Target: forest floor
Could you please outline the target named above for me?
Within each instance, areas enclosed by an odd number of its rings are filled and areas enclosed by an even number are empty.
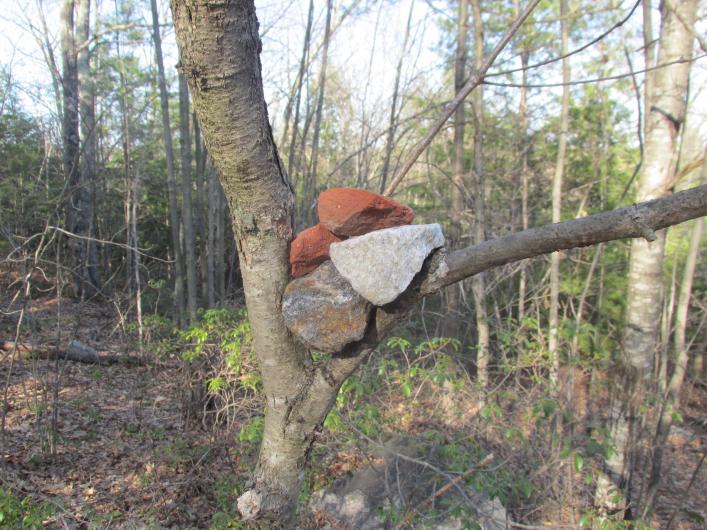
[[[6,412],[0,440],[0,489],[51,507],[43,519],[46,528],[237,528],[233,502],[244,486],[257,450],[257,442],[242,433],[243,423],[232,422],[227,429],[188,424],[184,416],[185,378],[183,362],[176,356],[144,355],[147,363],[140,365],[96,365],[12,357],[0,351],[0,375]],[[707,466],[701,464],[707,445],[707,394],[703,387],[690,385],[683,412],[684,421],[673,430],[664,465],[664,477],[653,527],[686,529],[703,527],[697,520],[707,515]],[[58,302],[54,298],[32,301],[26,314],[32,324],[32,335],[26,338],[34,343],[56,342],[58,328],[63,344],[72,336],[104,353],[137,355],[133,344],[116,331],[116,319],[109,308],[90,303]],[[467,411],[463,418],[445,422],[439,419],[439,409],[451,397],[431,382],[389,395],[378,387],[378,398],[367,401],[365,388],[351,405],[366,411],[371,404],[381,417],[390,416],[392,429],[439,444],[439,439],[427,435],[431,431],[442,432],[444,439],[464,440],[468,433],[458,424],[480,415],[480,407],[453,394],[454,405]],[[306,480],[310,490],[367,465],[372,458],[357,434],[342,426],[324,433],[315,446],[314,468]],[[507,462],[513,462],[515,448],[503,453],[504,436],[483,432],[487,450],[493,450]],[[510,474],[509,481],[519,483],[524,476],[536,482],[544,476],[526,472],[533,464],[519,454],[518,475]],[[551,519],[534,517],[528,503],[512,512],[537,526],[553,527]],[[302,527],[317,527],[317,518],[304,515]],[[1,333],[12,333],[12,321],[0,326]],[[407,398],[412,390],[414,403]]]

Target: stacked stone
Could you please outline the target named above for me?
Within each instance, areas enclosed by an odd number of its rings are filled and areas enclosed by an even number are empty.
[[[350,188],[334,188],[321,193],[318,200],[319,224],[305,230],[296,237],[291,246],[290,259],[294,280],[287,286],[283,299],[283,317],[290,331],[307,347],[327,353],[341,352],[345,346],[363,338],[373,307],[384,305],[393,301],[406,289],[428,255],[436,248],[443,246],[444,238],[439,225],[410,225],[414,217],[412,209],[391,199],[368,191]]]

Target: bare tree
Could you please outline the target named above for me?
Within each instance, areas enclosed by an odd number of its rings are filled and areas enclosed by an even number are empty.
[[[466,204],[466,171],[464,158],[465,104],[461,104],[454,113],[453,160],[453,171],[451,191],[451,206],[450,213],[451,221],[450,240],[452,248],[459,246],[462,233],[462,219]],[[454,75],[454,85],[455,95],[463,88],[466,72],[468,25],[468,0],[460,0],[458,11]],[[454,285],[446,290],[447,304],[444,334],[453,337],[459,337],[460,321],[459,309],[460,303],[460,285]]]
[[[473,171],[475,183],[474,211],[475,215],[474,226],[474,243],[478,245],[485,240],[486,221],[485,216],[485,182],[483,152],[484,114],[483,88],[480,86],[472,93],[474,114],[474,166]],[[485,293],[485,280],[484,273],[479,273],[472,278],[472,291],[474,302],[477,337],[476,356],[477,378],[480,386],[485,387],[488,381],[488,365],[490,349],[490,342]],[[471,0],[473,16],[474,38],[474,68],[478,71],[483,67],[484,39],[480,0]]]
[[[183,324],[185,315],[184,280],[184,274],[179,231],[179,214],[174,163],[174,155],[169,113],[169,103],[163,59],[159,19],[156,0],[151,0],[153,38],[155,46],[155,54],[158,70],[158,80],[162,118],[163,139],[165,146],[167,170],[167,182],[169,201],[171,238],[174,257],[174,301],[178,321]]]
[[[179,79],[180,138],[180,159],[182,198],[182,220],[184,232],[184,243],[187,291],[187,306],[189,322],[194,323],[197,318],[197,289],[196,266],[196,247],[193,223],[192,210],[192,163],[189,100],[189,94],[186,80],[181,73]]]
[[[552,223],[559,223],[561,218],[562,181],[563,180],[569,122],[570,86],[570,70],[568,53],[569,49],[569,26],[567,0],[560,0],[561,45],[563,86],[560,121],[559,125],[558,146],[557,158],[553,177],[552,196]],[[550,306],[548,348],[551,362],[550,379],[553,386],[557,386],[559,369],[558,334],[559,295],[560,285],[560,263],[561,255],[554,252],[551,256],[550,283]]]
[[[619,508],[626,510],[631,503],[631,483],[635,453],[640,435],[640,408],[649,387],[648,379],[652,374],[662,307],[661,300],[662,271],[664,258],[665,232],[661,231],[650,237],[651,241],[633,240],[631,246],[627,310],[620,357],[621,375],[617,380],[611,410],[611,434],[617,449],[606,462],[608,476],[600,480],[597,491],[599,505],[616,508],[610,500],[613,485],[624,495],[624,503]],[[690,62],[678,62],[691,56],[697,0],[686,0],[682,2],[662,2],[661,9],[659,63],[669,65],[654,72],[647,132],[645,140],[644,159],[637,187],[636,200],[644,201],[668,195],[674,168],[677,140],[685,115]]]

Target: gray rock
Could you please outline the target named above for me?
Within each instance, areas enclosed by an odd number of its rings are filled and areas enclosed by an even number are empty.
[[[440,224],[410,225],[378,230],[337,243],[333,243],[330,248],[330,258],[343,277],[347,279],[357,292],[376,306],[381,306],[393,301],[407,288],[414,277],[421,269],[425,259],[433,250],[444,245],[444,237]]]
[[[308,348],[327,353],[335,353],[341,351],[347,344],[363,339],[372,306],[352,288],[348,281],[341,276],[331,261],[327,261],[310,274],[294,280],[288,284],[283,297],[282,311],[284,320],[291,333]]]

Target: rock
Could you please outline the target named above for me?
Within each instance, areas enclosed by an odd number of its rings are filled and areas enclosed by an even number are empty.
[[[440,225],[436,224],[403,226],[376,231],[331,245],[329,250],[332,261],[342,276],[348,280],[355,291],[375,305],[380,306],[393,301],[407,288],[416,274],[420,271],[426,257],[435,249],[444,246],[444,237]]]
[[[410,224],[415,216],[410,208],[391,199],[365,190],[350,188],[333,188],[320,193],[318,200],[318,213],[320,222],[330,231],[340,236],[353,236],[365,234],[372,231],[397,226]]]
[[[342,241],[342,239],[331,232],[320,224],[318,224],[299,233],[296,238],[292,241],[289,258],[292,270],[292,275],[295,279],[308,273],[317,268],[320,264],[329,259],[329,246],[334,242]]]
[[[363,339],[372,306],[352,288],[348,281],[341,276],[330,260],[321,265],[311,274],[294,280],[288,284],[283,297],[282,311],[284,320],[288,328],[298,340],[308,347],[326,353],[335,353],[341,351],[347,344]]]

